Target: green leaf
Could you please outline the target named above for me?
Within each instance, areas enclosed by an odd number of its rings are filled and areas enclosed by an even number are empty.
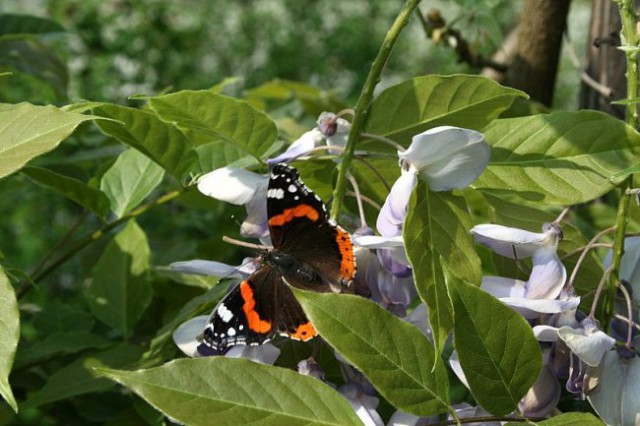
[[[571,413],[566,413],[555,416],[543,421],[537,422],[534,424],[541,426],[604,426],[604,422],[590,413],[570,412]],[[508,422],[503,426],[522,426],[523,422]],[[529,422],[524,424],[530,424]]]
[[[181,91],[176,93],[151,98],[149,102],[151,107],[161,119],[176,126],[186,132],[192,142],[198,145],[209,144],[216,146],[218,150],[225,150],[227,159],[233,154],[237,159],[249,155],[261,161],[277,137],[277,130],[275,124],[267,115],[251,106],[245,101],[235,99],[209,91]]]
[[[106,195],[100,190],[90,187],[84,183],[76,179],[56,173],[45,168],[28,166],[22,169],[21,172],[40,185],[50,188],[69,199],[86,208],[97,215],[98,217],[105,218],[109,212],[110,206],[110,202]]]
[[[206,425],[231,426],[245,424],[278,425],[334,425],[338,426],[361,425],[360,421],[347,401],[331,388],[318,380],[290,370],[268,366],[241,359],[231,359],[223,357],[194,359],[179,359],[158,367],[145,370],[125,371],[98,369],[102,374],[132,390],[169,417],[190,426]]]
[[[140,318],[152,300],[152,290],[147,275],[149,267],[150,251],[145,233],[132,219],[122,231],[111,240],[98,260],[93,272],[93,278],[86,293],[90,308],[94,315],[103,322],[122,331],[123,335],[128,336],[132,328]]]
[[[53,333],[41,339],[36,341],[28,347],[23,349],[21,345],[16,357],[16,367],[21,369],[44,361],[57,356],[77,353],[87,349],[98,348],[104,347],[110,344],[109,340],[99,335],[85,331],[65,331]]]
[[[159,164],[169,173],[180,180],[196,170],[197,156],[190,145],[184,134],[174,127],[162,121],[153,114],[142,110],[114,105],[106,104],[94,109],[94,113],[104,117],[110,118],[119,122],[107,121],[98,123],[101,130],[106,134],[113,137],[121,142],[137,149]]]
[[[449,411],[448,377],[442,362],[436,362],[435,352],[425,337],[418,329],[396,317],[374,303],[358,296],[309,292],[293,288],[295,295],[320,335],[346,359],[363,373],[383,396],[397,408],[416,415],[427,416]]]
[[[621,179],[623,179],[632,174],[639,173],[640,171],[640,163],[631,166],[610,176],[608,179],[611,181],[617,181]]]
[[[38,34],[59,32],[63,32],[66,30],[61,25],[54,21],[44,18],[31,15],[10,14],[0,14],[0,36],[11,34]]]
[[[46,383],[44,387],[32,395],[21,407],[26,409],[84,394],[104,391],[112,387],[114,383],[96,373],[96,368],[120,368],[129,366],[136,362],[142,354],[142,349],[138,346],[122,343],[79,359],[53,373]]]
[[[20,334],[20,317],[18,309],[18,305],[13,287],[1,266],[0,269],[0,310],[1,314],[0,321],[0,394],[16,413],[18,411],[18,407],[14,397],[8,380],[12,367]]]
[[[160,183],[164,176],[164,170],[156,163],[135,149],[130,148],[121,153],[114,164],[105,172],[100,182],[100,188],[110,200],[113,212],[119,217],[141,203]]]
[[[446,192],[430,192],[426,183],[420,181],[412,195],[403,229],[403,234],[407,256],[412,267],[417,290],[420,297],[427,306],[435,345],[438,355],[442,352],[449,334],[453,328],[453,312],[442,270],[441,263],[445,263],[459,277],[471,282],[479,284],[481,279],[481,264],[475,250],[473,239],[468,231],[472,226],[470,215],[463,199]]]
[[[473,185],[477,189],[494,193],[514,195],[535,202],[568,205],[586,202],[599,197],[614,188],[614,184],[608,180],[614,174],[629,167],[637,161],[637,156],[640,151],[640,134],[622,121],[600,112],[583,110],[575,112],[559,112],[547,115],[497,120],[485,129],[485,138],[492,146],[492,157],[486,170]]]
[[[366,132],[383,136],[404,144],[408,143],[411,137],[428,129],[442,125],[456,126],[474,129],[481,129],[497,117],[502,111],[506,110],[517,97],[528,97],[524,92],[502,86],[487,78],[467,75],[443,76],[430,75],[409,80],[384,90],[372,103],[365,127]]]
[[[455,311],[454,334],[454,342],[461,365],[475,399],[484,409],[495,415],[504,415],[516,409],[518,403],[538,377],[542,362],[539,345],[534,336],[531,327],[523,317],[481,289],[466,283],[453,276],[449,271],[445,271],[448,287]]]
[[[20,169],[31,159],[54,149],[63,140],[71,134],[80,123],[97,118],[95,117],[62,111],[52,106],[37,106],[26,103],[14,104],[0,104],[0,139],[2,143],[0,147],[0,177],[6,176]]]

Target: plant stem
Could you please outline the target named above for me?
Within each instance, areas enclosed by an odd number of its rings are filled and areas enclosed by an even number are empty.
[[[65,263],[76,254],[92,243],[100,239],[113,229],[147,211],[156,206],[163,204],[176,198],[185,192],[189,187],[185,187],[165,194],[146,204],[141,205],[127,214],[107,224],[100,229],[89,234],[74,243],[70,248],[54,261],[45,268],[33,274],[29,282],[23,283],[16,291],[17,298],[19,298],[28,292],[33,286],[32,284],[40,281]]]
[[[407,0],[390,28],[372,65],[366,81],[357,102],[351,129],[344,154],[338,167],[338,176],[333,195],[333,201],[330,214],[331,219],[336,220],[339,214],[346,191],[346,186],[347,176],[358,138],[366,120],[366,116],[370,106],[373,95],[374,88],[380,80],[381,74],[393,48],[402,30],[408,22],[413,12],[419,4],[420,0]]]
[[[616,232],[613,247],[612,270],[610,279],[603,296],[603,304],[604,324],[606,328],[613,312],[613,303],[616,289],[619,278],[619,270],[622,257],[624,253],[624,241],[631,195],[627,194],[627,190],[633,186],[633,175],[627,178],[623,184],[619,202],[616,223]],[[618,4],[622,23],[622,34],[623,44],[627,65],[626,77],[627,81],[627,99],[634,99],[638,97],[638,68],[637,59],[638,37],[636,30],[637,18],[634,7],[633,0],[619,0]],[[638,119],[637,104],[631,103],[626,105],[626,122],[635,129],[637,129]]]

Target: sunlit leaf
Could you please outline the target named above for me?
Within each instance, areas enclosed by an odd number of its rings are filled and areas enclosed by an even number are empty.
[[[346,359],[360,370],[386,399],[399,409],[414,414],[428,416],[448,411],[449,397],[446,371],[441,361],[436,362],[435,351],[422,333],[415,327],[401,320],[369,300],[356,296],[303,291],[294,289],[296,296],[320,335]]]
[[[100,182],[100,188],[110,200],[113,212],[119,217],[141,203],[162,181],[165,171],[156,163],[135,149],[131,148],[122,153],[111,167],[105,172]]]
[[[18,305],[13,287],[3,269],[0,266],[0,310],[1,314],[0,319],[0,394],[16,413],[18,411],[18,407],[8,380],[12,367],[20,334],[20,317],[18,309]]]
[[[486,140],[492,145],[492,155],[487,169],[473,185],[477,189],[490,192],[495,195],[506,194],[542,203],[567,205],[581,203],[597,198],[614,188],[614,184],[607,179],[637,162],[637,156],[640,151],[640,134],[622,121],[600,112],[583,110],[574,112],[559,112],[546,115],[496,120],[485,129]]]
[[[403,230],[406,252],[413,269],[414,278],[419,295],[429,308],[429,317],[437,352],[441,353],[449,334],[453,327],[453,311],[440,264],[444,262],[457,276],[471,282],[479,284],[481,277],[481,267],[480,260],[476,253],[473,240],[468,231],[472,226],[471,219],[463,199],[444,192],[431,192],[425,182],[420,182],[413,192]]]
[[[108,121],[100,122],[99,126],[102,131],[118,140],[139,150],[160,165],[169,173],[179,179],[186,177],[190,172],[194,172],[197,161],[197,156],[184,135],[173,126],[162,121],[153,114],[142,110],[114,105],[106,104],[94,109],[94,113],[103,117],[111,118],[119,122]]]
[[[242,359],[232,359],[221,357],[182,359],[170,362],[162,366],[145,370],[125,371],[98,369],[102,374],[132,390],[169,417],[181,423],[193,426],[258,424],[268,426],[292,425],[327,425],[345,426],[362,424],[348,402],[328,386],[314,378],[301,375],[293,371],[276,367],[267,366]]]
[[[475,399],[484,409],[495,415],[504,415],[516,409],[518,403],[538,377],[542,362],[539,344],[534,337],[531,327],[522,316],[479,288],[465,283],[446,271],[447,282],[455,313],[454,332],[454,344],[457,351],[459,360]]]
[[[104,391],[113,386],[113,382],[101,376],[94,368],[121,368],[131,365],[137,361],[142,354],[142,349],[138,346],[122,343],[78,359],[53,373],[44,386],[30,397],[21,407],[25,409],[87,393]]]
[[[93,188],[78,180],[67,176],[62,175],[44,168],[28,166],[20,171],[39,184],[52,189],[62,195],[84,207],[102,218],[106,217],[110,208],[110,202],[106,195],[100,190]]]
[[[150,250],[145,233],[132,219],[109,243],[98,260],[93,271],[93,278],[86,292],[86,296],[91,310],[97,318],[114,328],[119,329],[127,337],[152,300],[152,290],[147,275],[149,267]]]
[[[63,140],[71,134],[80,123],[97,118],[96,117],[61,111],[61,110],[52,106],[37,106],[26,103],[14,104],[0,104],[0,139],[2,143],[0,147],[0,177],[6,176],[20,169],[31,159],[52,150]]]
[[[456,126],[480,130],[511,105],[515,98],[520,97],[527,98],[526,94],[520,91],[499,85],[494,81],[484,77],[467,75],[443,76],[430,75],[412,79],[386,89],[373,101],[365,127],[366,132],[387,137],[403,144],[408,144],[412,136],[430,128],[442,125]]]

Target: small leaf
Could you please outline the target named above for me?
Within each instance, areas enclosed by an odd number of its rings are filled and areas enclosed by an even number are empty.
[[[492,155],[488,167],[474,184],[474,188],[499,195],[508,194],[540,203],[566,205],[583,203],[599,197],[614,188],[614,184],[607,179],[613,175],[629,167],[636,162],[640,149],[640,134],[624,122],[601,112],[584,110],[573,112],[560,112],[544,115],[496,120],[485,129],[485,138],[492,147]]]
[[[454,334],[454,342],[461,365],[475,399],[487,411],[495,415],[504,415],[516,409],[518,403],[538,377],[542,363],[540,349],[530,326],[522,316],[506,306],[487,293],[454,277],[449,271],[445,271],[448,287],[455,311]]]
[[[37,106],[26,103],[21,103],[16,105],[0,104],[0,139],[3,143],[0,147],[0,177],[6,176],[20,169],[33,158],[52,150],[63,140],[71,134],[80,123],[97,118],[96,117],[66,112],[52,106]]]
[[[100,188],[110,200],[113,212],[119,217],[141,203],[162,181],[165,171],[156,163],[135,149],[131,148],[124,151],[102,177],[100,184]]]
[[[449,411],[448,381],[446,371],[442,362],[436,362],[435,352],[425,337],[418,329],[394,316],[371,301],[355,296],[304,291],[293,288],[298,300],[319,334],[346,359],[363,373],[386,399],[399,409],[416,415],[427,416]]]
[[[53,373],[46,383],[44,387],[32,395],[21,407],[26,409],[88,393],[105,391],[113,386],[112,382],[102,377],[96,372],[95,368],[120,368],[128,366],[136,362],[142,354],[142,348],[122,343],[79,359]]]
[[[105,218],[109,212],[110,204],[109,200],[105,194],[101,191],[91,187],[80,181],[70,177],[59,174],[45,168],[28,166],[20,171],[39,184],[52,189],[62,195],[93,212],[99,217]]]
[[[631,166],[610,176],[608,179],[611,181],[617,181],[626,177],[632,174],[639,173],[640,171],[640,163]]]
[[[244,359],[229,359],[222,356],[196,359],[179,359],[158,367],[145,370],[125,371],[98,369],[100,373],[129,388],[172,419],[191,426],[258,424],[268,426],[295,425],[362,425],[347,401],[331,388],[318,380],[290,370],[258,364]]]
[[[413,136],[430,128],[442,125],[456,126],[480,130],[510,106],[514,99],[520,97],[527,98],[526,94],[520,91],[502,86],[487,78],[467,75],[445,76],[430,75],[409,80],[384,90],[372,103],[365,127],[366,132],[386,137],[406,145]]]
[[[122,331],[123,335],[128,336],[132,328],[141,317],[151,301],[152,295],[152,289],[147,277],[149,266],[150,251],[145,233],[132,219],[122,231],[111,240],[98,260],[93,272],[93,279],[86,293],[90,308],[94,315],[103,322]]]
[[[162,120],[173,124],[186,132],[192,142],[198,145],[211,144],[217,146],[219,150],[232,151],[226,154],[227,159],[230,155],[240,158],[246,155],[251,155],[260,161],[277,138],[277,130],[275,124],[267,115],[251,106],[246,102],[209,91],[181,91],[179,92],[160,96],[150,99],[150,106]]]
[[[12,367],[19,339],[20,319],[17,302],[14,290],[4,270],[0,266],[0,311],[1,315],[0,320],[0,394],[16,413],[18,411],[18,407],[14,397],[8,380]]]
[[[419,182],[412,196],[403,230],[406,252],[412,268],[418,293],[429,309],[429,317],[437,353],[440,354],[453,327],[453,310],[447,291],[441,265],[442,261],[459,277],[471,282],[479,284],[481,277],[481,267],[480,260],[475,251],[473,239],[468,231],[471,227],[471,219],[463,199],[454,196],[446,192],[430,192],[425,182]]]
[[[64,27],[52,20],[31,15],[10,14],[0,14],[0,36],[11,34],[13,35],[38,34],[61,32],[65,31]]]
[[[121,142],[137,149],[159,164],[168,172],[179,179],[186,177],[189,173],[194,171],[197,161],[197,156],[184,135],[173,126],[163,122],[153,114],[142,110],[114,105],[105,104],[93,110],[95,114],[118,121],[105,121],[98,124],[101,130],[106,134],[115,138]]]

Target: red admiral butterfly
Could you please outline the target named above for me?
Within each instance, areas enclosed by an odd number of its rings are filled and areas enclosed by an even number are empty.
[[[355,260],[351,238],[345,230],[328,220],[325,205],[301,180],[296,169],[280,162],[272,167],[268,186],[267,201],[268,224],[272,243],[274,248],[261,254],[261,267],[232,290],[215,308],[206,325],[198,351],[203,355],[221,354],[233,345],[258,345],[269,341],[277,334],[298,340],[307,341],[316,336],[317,332],[307,318],[287,284],[300,288],[321,292],[338,291],[348,287],[355,274]]]

